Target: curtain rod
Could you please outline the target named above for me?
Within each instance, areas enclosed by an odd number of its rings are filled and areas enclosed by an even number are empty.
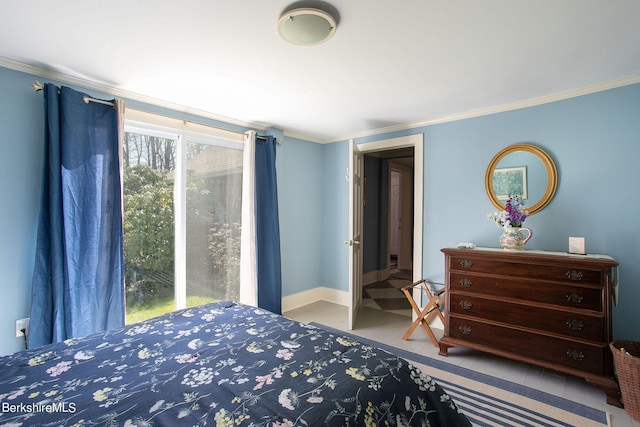
[[[111,105],[114,109],[115,107],[114,103],[107,101],[102,100],[89,97],[86,94],[83,98],[83,101],[88,104],[90,102],[94,102],[106,105]],[[32,86],[36,92],[43,91],[44,87],[40,82],[36,80],[32,85]],[[256,135],[256,138],[262,140],[267,140],[267,137],[263,136]],[[275,139],[278,145],[282,145],[283,141],[279,139]]]
[[[264,136],[256,135],[256,139],[259,139],[265,141],[269,138],[266,136]],[[278,145],[282,145],[283,143],[283,141],[279,139],[276,139],[276,141]]]
[[[87,105],[89,102],[93,102],[105,105],[108,105],[115,109],[115,105],[113,102],[92,98],[86,95],[83,96],[83,100]],[[36,80],[32,85],[32,86],[36,92],[38,92],[44,89],[44,87],[40,82]]]

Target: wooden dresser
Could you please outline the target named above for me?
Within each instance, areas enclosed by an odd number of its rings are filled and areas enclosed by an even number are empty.
[[[488,248],[469,249],[442,249],[445,255],[445,333],[439,344],[439,354],[446,356],[450,347],[464,346],[584,378],[598,386],[607,394],[607,403],[620,406],[620,391],[614,376],[612,355],[608,346],[612,339],[611,307],[612,303],[612,269],[618,265],[616,261],[604,255],[583,256],[541,251],[510,251]]]

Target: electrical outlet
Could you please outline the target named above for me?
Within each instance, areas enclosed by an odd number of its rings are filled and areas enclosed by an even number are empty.
[[[24,330],[28,332],[29,326],[29,322],[30,318],[23,318],[25,319],[16,320],[16,337],[23,337],[23,334],[22,329],[26,329]]]

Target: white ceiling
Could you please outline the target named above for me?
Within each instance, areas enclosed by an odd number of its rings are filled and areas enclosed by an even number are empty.
[[[365,135],[377,130],[437,122],[640,81],[640,0],[331,0],[339,14],[336,34],[325,44],[308,48],[285,43],[277,34],[277,18],[293,3],[287,0],[121,0],[99,1],[77,0],[25,0],[1,2],[0,56],[89,81],[114,93],[186,107],[237,123],[284,129],[285,134],[322,142]],[[297,2],[303,6],[320,2]]]

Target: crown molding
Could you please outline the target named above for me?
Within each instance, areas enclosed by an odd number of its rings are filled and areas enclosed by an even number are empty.
[[[401,131],[438,124],[483,116],[526,108],[545,104],[569,99],[634,84],[640,83],[640,74],[633,75],[611,81],[596,84],[572,90],[526,100],[473,110],[466,112],[445,116],[438,118],[422,121],[402,124],[381,128],[369,130],[335,139],[331,142],[374,136],[392,132]]]
[[[57,71],[42,67],[24,63],[0,56],[0,66],[40,77],[54,80],[63,83],[101,92],[116,97],[123,98],[147,104],[197,116],[245,128],[264,131],[267,127],[256,123],[246,122],[194,108],[166,101],[140,94],[116,88],[112,86],[81,78],[68,75]]]
[[[627,77],[532,99],[483,108],[427,120],[407,123],[381,128],[373,129],[340,137],[330,138],[318,138],[307,135],[284,131],[285,136],[316,143],[324,144],[379,135],[433,125],[521,109],[564,100],[625,86],[640,83],[640,74],[636,74]],[[16,61],[5,57],[0,57],[0,66],[68,84],[75,85],[94,90],[114,96],[136,101],[229,124],[242,127],[247,129],[266,130],[269,126],[239,120],[182,105],[169,102],[120,89],[104,84],[72,76],[49,69]]]

